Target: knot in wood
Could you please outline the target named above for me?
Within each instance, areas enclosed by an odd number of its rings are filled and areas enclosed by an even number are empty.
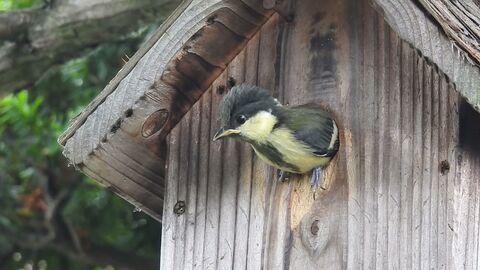
[[[154,134],[163,128],[166,123],[168,119],[169,113],[167,110],[163,109],[156,111],[149,116],[145,121],[142,127],[142,136],[146,138],[147,138]]]
[[[178,201],[174,206],[174,210],[173,208],[174,213],[178,215],[182,215],[185,211],[185,209],[186,205],[184,201]]]
[[[311,233],[314,235],[318,235],[318,233],[320,229],[318,225],[319,221],[320,220],[314,220],[311,226]]]

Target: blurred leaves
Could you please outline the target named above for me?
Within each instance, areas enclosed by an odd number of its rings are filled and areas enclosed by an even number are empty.
[[[147,33],[157,26],[153,26],[130,35],[125,40],[100,46],[87,56],[71,61],[49,72],[31,89],[27,89],[11,94],[0,99],[0,206],[0,269],[26,269],[35,265],[36,269],[83,270],[87,269],[110,270],[117,258],[111,258],[112,264],[104,261],[93,263],[97,258],[88,254],[90,247],[100,247],[105,250],[124,252],[139,257],[144,261],[159,260],[160,224],[144,213],[135,211],[131,205],[68,166],[56,139],[65,128],[68,121],[95,97],[124,64],[123,60],[135,52]],[[0,0],[0,12],[41,5],[43,1],[29,0]],[[72,249],[65,249],[65,240]],[[144,269],[140,264],[138,269]]]
[[[20,9],[29,8],[37,6],[41,4],[43,2],[40,0],[1,0],[0,3],[0,11],[8,11]]]

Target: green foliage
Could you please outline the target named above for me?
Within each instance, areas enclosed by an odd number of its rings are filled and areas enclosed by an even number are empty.
[[[38,83],[37,89],[42,89],[41,94],[45,99],[46,107],[50,110],[64,112],[77,113],[96,96],[99,92],[115,75],[124,63],[123,59],[134,54],[138,45],[143,39],[143,35],[129,39],[128,42],[122,42],[100,47],[95,50],[87,57],[81,58],[71,61],[60,67],[60,70],[55,70]],[[74,115],[68,115],[69,120]]]
[[[60,148],[54,138],[59,135],[63,127],[54,116],[47,117],[40,112],[43,101],[43,97],[38,97],[30,102],[28,92],[24,90],[16,94],[9,95],[0,100],[0,177],[1,181],[0,198],[0,204],[11,211],[3,211],[0,215],[0,229],[12,232],[18,232],[31,225],[35,226],[35,222],[29,222],[38,217],[36,212],[29,208],[22,207],[22,201],[26,194],[31,194],[40,186],[44,176],[42,170],[54,164],[60,164]],[[33,218],[28,222],[23,222],[26,217]],[[39,203],[38,207],[42,207]]]
[[[40,5],[43,2],[40,0],[0,0],[0,11],[8,11],[20,9],[28,8]]]
[[[51,157],[59,153],[60,148],[53,136],[59,135],[63,129],[63,125],[58,122],[55,115],[46,116],[40,111],[40,107],[44,101],[44,97],[37,97],[30,103],[28,91],[24,90],[16,94],[9,95],[0,100],[0,136],[5,139],[0,142],[0,155],[9,157],[9,160],[30,156],[33,159],[37,158],[41,156],[42,159]],[[39,163],[39,160],[31,160],[35,163]],[[8,141],[10,144],[8,148],[5,143]],[[26,176],[31,173],[25,172]]]
[[[125,208],[125,201],[119,197],[107,191],[103,188],[99,189],[97,184],[90,180],[82,183],[80,187],[76,189],[68,205],[64,208],[63,215],[75,228],[96,228],[83,233],[88,233],[88,237],[93,242],[99,245],[109,246],[113,246],[123,251],[134,252],[149,257],[155,257],[159,250],[156,242],[147,241],[148,236],[158,234],[158,227],[152,226],[153,220],[129,207]]]
[[[51,270],[110,270],[109,266],[93,264],[77,260],[63,253],[54,247],[54,239],[49,239],[46,245],[35,247],[28,243],[37,243],[49,234],[49,223],[55,223],[62,228],[68,225],[74,232],[64,230],[56,234],[66,233],[66,239],[71,239],[71,233],[77,236],[81,243],[127,252],[150,259],[159,260],[160,225],[144,213],[135,211],[131,205],[68,166],[56,139],[65,128],[68,121],[96,96],[99,92],[124,64],[123,58],[133,55],[144,37],[145,31],[122,42],[100,46],[90,55],[71,61],[47,74],[34,88],[20,91],[0,99],[0,206],[0,269],[10,270],[24,268],[26,264],[35,263],[40,270],[45,263]],[[42,3],[35,0],[0,0],[0,11],[30,7]],[[58,205],[58,212],[50,221],[46,215],[53,205],[52,200],[60,198],[62,194],[67,194]]]

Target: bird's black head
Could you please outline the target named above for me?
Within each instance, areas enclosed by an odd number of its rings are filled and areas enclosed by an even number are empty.
[[[277,117],[281,106],[278,101],[269,95],[267,91],[259,87],[242,84],[234,87],[227,93],[221,102],[219,110],[222,126],[213,139],[216,140],[226,136],[239,135],[247,139],[256,139],[249,137],[261,135],[251,133],[268,132],[272,130],[267,130],[270,125],[274,125],[278,121]]]

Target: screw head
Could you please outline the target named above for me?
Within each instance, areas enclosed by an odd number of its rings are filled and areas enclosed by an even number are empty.
[[[174,213],[178,215],[182,215],[185,211],[186,205],[184,201],[177,201],[177,202],[174,206],[174,210],[173,208]]]

